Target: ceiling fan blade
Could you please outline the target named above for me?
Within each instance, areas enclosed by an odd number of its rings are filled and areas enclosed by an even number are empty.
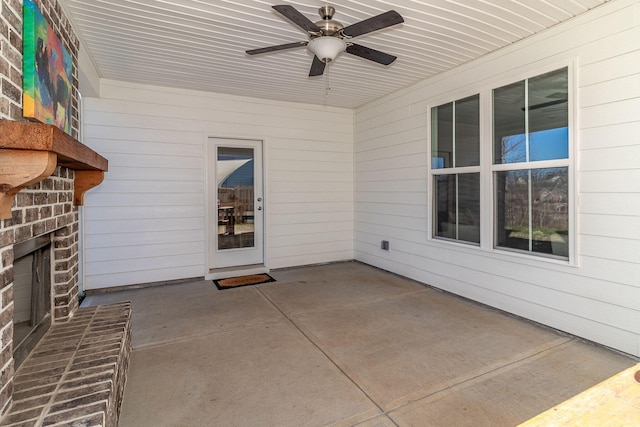
[[[351,37],[355,37],[394,25],[404,22],[404,20],[398,12],[392,10],[381,14],[348,26],[342,30],[344,34]]]
[[[275,5],[271,7],[295,24],[307,32],[320,32],[321,30],[318,26],[292,6],[288,5]]]
[[[307,46],[308,42],[304,41],[296,42],[279,45],[262,48],[254,49],[245,51],[247,54],[252,55],[260,54],[294,48]]]
[[[346,48],[346,52],[387,66],[397,59],[395,56],[373,49],[361,45],[355,44],[351,44]]]
[[[311,68],[309,73],[309,77],[319,76],[323,74],[325,69],[326,63],[322,61],[316,56],[314,56],[314,57]]]

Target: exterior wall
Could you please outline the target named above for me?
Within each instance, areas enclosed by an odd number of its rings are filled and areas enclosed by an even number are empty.
[[[356,259],[592,340],[640,357],[640,190],[640,178],[640,68],[640,2],[631,0],[616,0],[550,30],[360,108],[355,113],[355,245]],[[434,240],[429,237],[429,214],[431,193],[428,189],[428,115],[430,107],[517,81],[545,69],[574,63],[576,81],[574,97],[575,111],[575,220],[577,241],[575,265],[513,254],[491,249],[491,228],[482,228],[486,246],[480,248]],[[491,140],[490,116],[481,116],[485,144]],[[381,239],[390,240],[391,251],[380,251]],[[490,190],[482,194],[490,212],[492,195]]]
[[[0,322],[0,412],[5,410],[11,401],[14,368],[13,363],[13,245],[46,233],[54,232],[54,266],[52,315],[55,321],[65,320],[78,306],[78,231],[77,210],[72,206],[73,196],[73,171],[58,167],[51,177],[21,191],[15,199],[11,219],[0,220],[0,291],[1,299]],[[17,0],[0,1],[0,119],[22,120],[22,0]],[[77,105],[77,63],[78,43],[73,31],[56,0],[36,1],[43,14],[66,46],[74,61],[73,103],[73,135],[77,136],[78,120]]]
[[[86,194],[84,212],[84,289],[102,288],[203,276],[209,272],[205,255],[207,244],[207,137],[264,139],[265,176],[266,265],[271,268],[353,259],[353,114],[351,110],[279,102],[102,80],[99,98],[84,98],[84,121],[85,143],[109,159],[109,170],[100,186]]]

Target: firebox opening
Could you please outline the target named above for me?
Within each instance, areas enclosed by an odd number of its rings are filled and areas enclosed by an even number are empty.
[[[22,243],[14,245],[14,325],[13,342],[15,367],[19,366],[28,355],[51,325],[51,235],[34,238]]]

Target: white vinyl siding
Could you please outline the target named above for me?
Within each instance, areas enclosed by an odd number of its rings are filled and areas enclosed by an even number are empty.
[[[640,122],[640,2],[629,0],[616,0],[549,30],[357,109],[355,117],[356,259],[569,332],[640,357],[640,178],[640,146],[638,139]],[[543,259],[491,249],[491,228],[481,229],[481,248],[430,239],[431,206],[428,182],[428,154],[429,108],[439,104],[563,67],[568,64],[575,66],[573,134],[576,149],[572,154],[575,179],[572,220],[576,224],[575,263]],[[481,130],[484,142],[491,139],[490,101],[481,104]],[[493,211],[491,191],[482,193],[482,215]],[[390,240],[390,251],[380,250],[380,240]],[[481,159],[482,163],[491,162],[491,157]],[[483,182],[483,188],[491,187],[490,182]]]
[[[264,141],[266,185],[265,200],[267,246],[266,265],[273,268],[353,259],[353,114],[351,110],[271,101],[102,80],[100,98],[85,98],[85,143],[109,159],[109,169],[102,184],[86,194],[84,212],[84,288],[93,289],[204,276],[208,272],[205,260],[207,223],[206,164],[207,137],[250,138]]]

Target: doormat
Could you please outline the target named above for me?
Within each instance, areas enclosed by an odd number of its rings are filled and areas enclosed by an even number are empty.
[[[267,274],[253,274],[255,275],[240,276],[216,280],[213,281],[217,288],[221,290],[226,289],[259,284],[277,281]]]

